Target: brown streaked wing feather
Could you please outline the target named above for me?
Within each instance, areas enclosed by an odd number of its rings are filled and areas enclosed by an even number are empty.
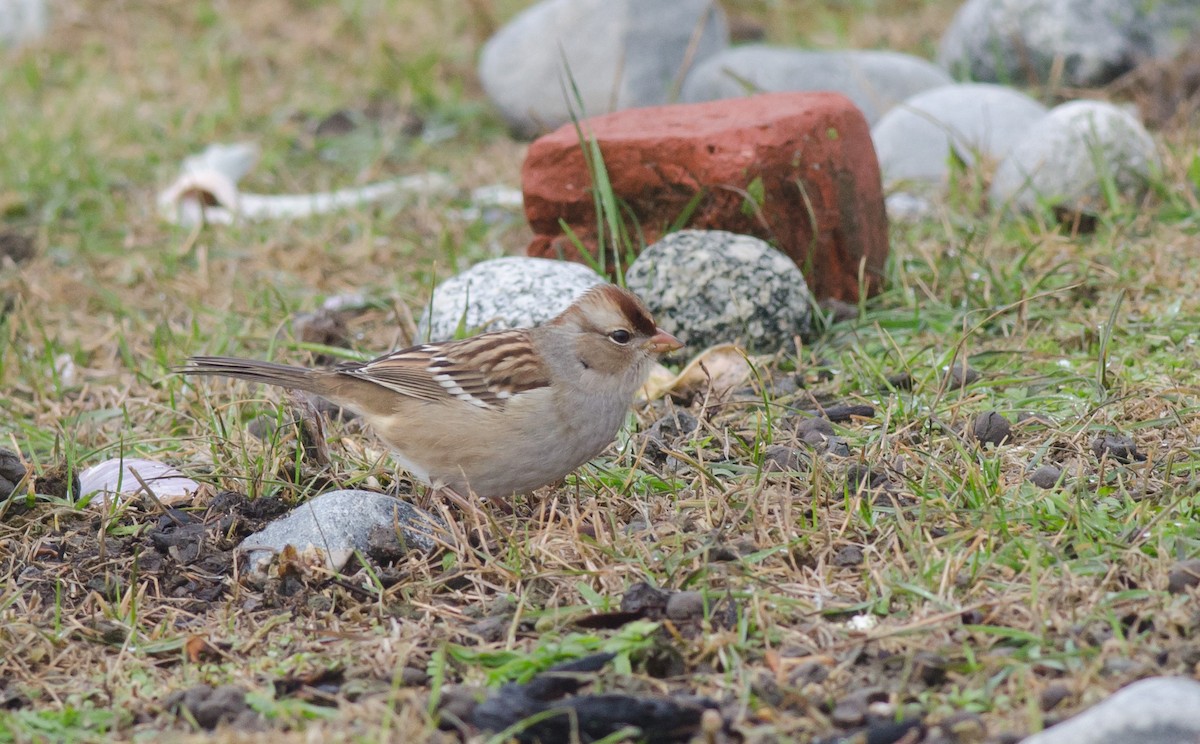
[[[484,408],[502,408],[508,398],[519,393],[550,385],[545,367],[535,355],[527,330],[515,330],[490,333],[460,341],[411,347],[383,356],[363,365],[340,369],[340,373],[371,381],[405,396],[432,401],[446,401],[448,396]]]

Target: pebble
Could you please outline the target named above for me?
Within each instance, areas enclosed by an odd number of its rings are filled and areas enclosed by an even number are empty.
[[[1194,558],[1178,562],[1169,570],[1167,590],[1172,594],[1180,594],[1184,593],[1200,584],[1200,559]]]
[[[1036,486],[1043,489],[1050,489],[1057,486],[1062,476],[1062,471],[1058,466],[1048,464],[1040,466],[1031,472],[1028,476],[1028,480]]]

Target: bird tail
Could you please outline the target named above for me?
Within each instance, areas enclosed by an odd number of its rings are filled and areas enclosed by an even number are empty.
[[[241,358],[212,356],[197,356],[189,358],[187,364],[174,370],[178,373],[188,375],[220,376],[240,379],[292,389],[302,390],[320,395],[327,394],[325,375],[315,370]]]

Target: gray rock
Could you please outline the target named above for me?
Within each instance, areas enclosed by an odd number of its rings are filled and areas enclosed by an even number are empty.
[[[0,0],[0,47],[17,46],[40,39],[46,34],[49,22],[46,0]]]
[[[302,552],[311,548],[319,550],[331,570],[339,570],[357,550],[367,552],[372,530],[381,527],[389,529],[398,526],[406,546],[425,551],[433,550],[440,542],[448,539],[441,521],[412,505],[385,494],[359,490],[339,490],[322,494],[298,506],[286,515],[272,522],[262,530],[246,537],[237,549],[244,554],[251,578],[258,580],[266,578],[272,559],[288,545]]]
[[[1178,50],[1184,38],[1200,26],[1195,0],[1153,0],[1144,3],[1125,0],[968,0],[959,9],[940,41],[939,62],[958,77],[977,81],[1026,84],[1048,83],[1057,57],[1063,58],[1062,82],[1070,86],[1087,87],[1105,84],[1133,67],[1140,57],[1170,54]]]
[[[757,92],[807,91],[834,91],[847,96],[862,111],[868,122],[874,122],[894,105],[919,92],[952,83],[951,77],[931,62],[906,54],[884,51],[807,51],[775,47],[754,45],[732,48],[715,55],[698,65],[688,74],[681,92],[681,101],[698,102],[745,96]]]
[[[749,350],[771,353],[791,344],[794,335],[808,333],[811,316],[811,297],[802,273],[789,258],[758,238],[721,231],[687,230],[669,234],[648,248],[627,268],[626,285],[645,300],[660,327],[682,339],[692,355],[711,345],[727,342],[741,343]]]
[[[1104,182],[1110,175],[1121,196],[1135,199],[1146,190],[1148,180],[1160,167],[1154,141],[1135,117],[1114,105],[1097,101],[1074,101],[1059,105],[1028,129],[996,171],[989,194],[993,206],[1008,204],[1019,210],[1030,211],[1040,203],[1086,213],[1095,213],[1104,209]]]
[[[606,280],[583,264],[550,259],[521,257],[503,257],[482,262],[438,285],[434,290],[431,303],[424,310],[418,323],[419,338],[423,341],[442,341],[455,338],[460,327],[467,333],[533,326],[551,320],[590,288]]]
[[[953,84],[918,93],[887,112],[872,129],[872,136],[883,175],[885,189],[909,182],[944,187],[950,174],[949,161],[952,153],[968,165],[975,165],[978,158],[997,164],[1010,152],[1030,126],[1046,114],[1047,108],[1023,93],[994,84]]]
[[[1097,705],[1060,724],[1025,739],[1023,744],[1092,744],[1099,741],[1108,744],[1177,744],[1200,741],[1200,682],[1181,677],[1157,677],[1138,681],[1124,688]]]
[[[570,109],[576,105],[563,64],[563,55],[583,101],[585,117],[628,108],[668,103],[686,68],[729,46],[729,31],[723,11],[711,0],[673,0],[669,2],[641,2],[637,0],[545,0],[525,10],[497,32],[482,48],[478,69],[484,90],[514,131],[528,137],[570,121]],[[702,29],[693,46],[693,37],[698,29]]]

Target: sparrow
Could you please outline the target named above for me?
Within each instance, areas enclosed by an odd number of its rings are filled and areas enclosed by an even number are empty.
[[[418,480],[459,497],[471,493],[482,499],[503,499],[554,483],[600,453],[614,439],[659,353],[678,350],[683,343],[657,326],[639,297],[611,283],[591,288],[561,314],[537,327],[490,332],[462,340],[417,345],[390,352],[371,361],[342,363],[330,369],[313,369],[231,357],[195,356],[178,373],[230,377],[312,393],[361,416],[394,453],[396,460]]]

